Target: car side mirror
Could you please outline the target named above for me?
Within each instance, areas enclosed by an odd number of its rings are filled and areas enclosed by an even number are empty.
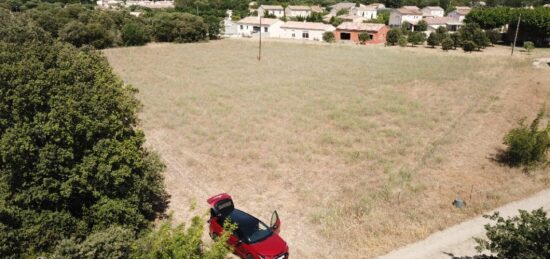
[[[242,240],[238,240],[237,242],[237,246],[238,246],[242,245],[243,241]]]

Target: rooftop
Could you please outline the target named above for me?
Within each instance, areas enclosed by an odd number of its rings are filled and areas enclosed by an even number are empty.
[[[242,24],[260,25],[260,17],[254,16],[250,16],[242,19],[235,23]],[[278,19],[266,18],[262,18],[261,21],[262,25],[269,25],[269,26],[281,21]]]
[[[261,5],[260,7],[266,10],[283,10],[284,8],[280,5]]]
[[[428,25],[444,25],[448,23],[451,19],[450,17],[428,17],[424,19]]]
[[[413,8],[409,6],[410,7],[405,6],[403,7],[395,10],[395,11],[401,14],[406,15],[422,15],[422,13],[418,7]]]
[[[385,24],[367,23],[362,23],[344,22],[337,27],[338,30],[359,31],[362,31],[377,32],[381,29],[386,26]]]
[[[461,15],[467,15],[471,10],[471,8],[470,7],[462,6],[457,6],[454,11]]]
[[[422,9],[425,9],[433,11],[444,11],[444,9],[438,6],[427,6]]]

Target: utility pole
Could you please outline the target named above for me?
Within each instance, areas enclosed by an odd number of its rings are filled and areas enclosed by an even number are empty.
[[[262,44],[261,46],[262,32],[262,16],[260,16],[259,19],[260,25],[259,42],[259,48],[258,61],[262,60],[261,59],[261,50]]]
[[[519,30],[520,23],[521,19],[521,12],[519,15],[516,29],[515,34],[513,45],[512,44],[511,56],[513,56],[514,50],[516,43]]]

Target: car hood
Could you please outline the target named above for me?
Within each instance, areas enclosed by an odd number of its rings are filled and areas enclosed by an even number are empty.
[[[257,252],[262,255],[267,256],[275,256],[285,252],[287,252],[287,247],[286,243],[278,234],[274,233],[270,237],[260,242],[253,244],[252,246],[255,250]]]

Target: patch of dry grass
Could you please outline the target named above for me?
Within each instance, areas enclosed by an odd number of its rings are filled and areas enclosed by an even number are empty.
[[[258,63],[256,46],[254,42],[225,40],[202,44],[155,44],[144,47],[107,50],[106,54],[117,73],[140,90],[139,97],[144,105],[141,124],[152,147],[158,151],[168,164],[166,176],[175,216],[183,220],[190,199],[197,199],[200,207],[208,196],[224,191],[234,194],[237,206],[267,220],[271,209],[277,209],[283,217],[283,236],[289,243],[293,257],[333,256],[370,257],[425,236],[433,231],[503,203],[549,186],[547,172],[531,176],[493,164],[487,158],[500,143],[504,131],[519,117],[536,112],[537,106],[550,96],[548,86],[539,85],[535,90],[523,87],[528,80],[535,80],[525,59],[494,55],[447,55],[441,52],[392,48],[315,45],[268,42],[264,44],[262,61]],[[455,196],[467,197],[472,192],[475,199],[466,210],[455,210],[449,205]]]

